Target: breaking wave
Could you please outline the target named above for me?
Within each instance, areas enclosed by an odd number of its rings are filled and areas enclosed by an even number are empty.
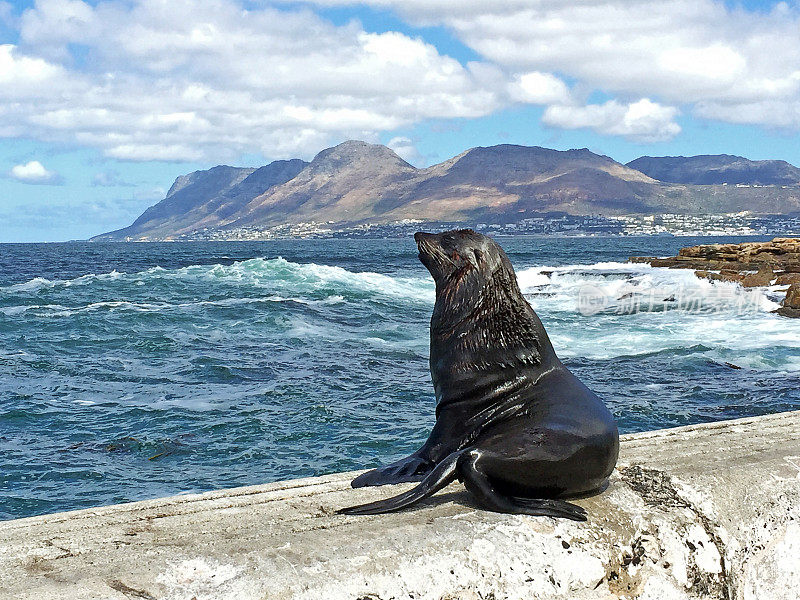
[[[262,301],[307,303],[315,301],[341,302],[346,298],[371,297],[430,303],[434,297],[433,283],[418,277],[395,277],[373,272],[353,272],[340,267],[308,263],[304,264],[291,262],[279,257],[274,259],[255,258],[230,264],[196,265],[171,270],[155,267],[136,273],[123,273],[116,271],[100,274],[89,274],[67,280],[36,278],[29,281],[0,288],[0,301],[15,298],[36,298],[71,288],[88,288],[80,296],[99,294],[112,291],[137,295],[148,295],[137,287],[152,289],[171,295],[190,295],[201,287],[204,292],[241,290],[251,296],[256,293],[271,294],[263,297],[180,303],[119,301],[95,301],[79,308],[83,310],[110,309],[125,309],[143,311],[156,311],[171,308],[188,308],[203,305],[227,305]],[[4,315],[16,314],[28,310],[45,309],[65,310],[65,305],[31,305],[4,308]]]
[[[528,267],[517,271],[521,290],[542,317],[561,356],[597,359],[639,355],[702,346],[710,360],[733,361],[755,368],[800,369],[800,324],[769,314],[779,306],[774,288],[745,289],[732,283],[713,282],[697,278],[690,270],[656,268],[639,264],[606,262],[591,264]],[[402,318],[403,305],[425,311],[434,301],[434,285],[428,276],[394,276],[373,272],[355,272],[336,266],[293,262],[280,258],[255,258],[230,264],[194,265],[172,270],[156,267],[136,273],[113,272],[87,275],[68,280],[35,279],[0,289],[0,314],[10,317],[69,317],[82,314],[121,313],[195,313],[213,309],[228,309],[271,304],[296,304],[311,307],[338,306],[358,308],[365,319]],[[288,330],[295,336],[325,330],[326,323],[295,316]],[[777,346],[792,349],[782,360],[753,358],[753,351]],[[70,306],[69,299],[85,298],[88,302]],[[58,303],[35,302],[55,295]],[[380,336],[365,336],[366,342],[381,341]],[[581,306],[589,293],[593,305]]]
[[[775,288],[746,289],[732,283],[698,279],[691,270],[656,268],[646,265],[610,262],[591,265],[571,265],[556,267],[536,267],[520,270],[518,277],[523,292],[545,322],[554,345],[562,356],[605,360],[617,357],[650,355],[662,352],[679,352],[688,348],[712,361],[756,369],[800,370],[800,323],[770,314],[779,307]]]

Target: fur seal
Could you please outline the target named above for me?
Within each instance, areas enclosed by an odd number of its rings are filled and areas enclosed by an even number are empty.
[[[601,491],[616,464],[620,441],[615,420],[600,398],[585,386],[559,361],[539,318],[520,291],[512,265],[501,247],[489,238],[468,229],[433,234],[420,232],[415,235],[420,259],[436,282],[436,299],[430,326],[430,367],[437,403],[435,424],[426,443],[412,455],[387,466],[364,473],[352,481],[354,487],[421,481],[416,487],[396,497],[339,510],[346,514],[377,514],[403,509],[437,492],[458,478],[483,508],[499,512],[549,516],[586,520],[584,509],[559,499]]]

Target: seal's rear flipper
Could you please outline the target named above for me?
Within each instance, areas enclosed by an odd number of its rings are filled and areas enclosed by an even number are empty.
[[[578,521],[587,521],[585,509],[561,500],[530,498],[507,496],[494,489],[490,479],[481,468],[481,462],[482,454],[480,450],[473,449],[463,455],[463,459],[459,464],[459,474],[466,488],[472,493],[483,508],[498,512],[514,514],[524,514],[536,516],[548,516],[558,518],[565,518]]]
[[[433,464],[420,458],[415,454],[411,455],[393,463],[361,474],[350,483],[353,488],[422,481],[433,468]]]
[[[365,515],[392,512],[404,508],[432,495],[456,479],[456,468],[461,452],[456,452],[451,454],[436,466],[423,480],[419,485],[404,493],[394,497],[362,505],[345,508],[337,511],[341,514],[352,514]]]

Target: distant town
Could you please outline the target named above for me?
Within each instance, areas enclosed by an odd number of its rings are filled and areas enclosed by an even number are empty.
[[[282,225],[268,228],[248,227],[225,229],[203,229],[177,236],[176,241],[254,241],[296,238],[378,238],[407,237],[420,229],[437,230],[471,227],[477,231],[497,235],[524,235],[605,236],[637,236],[660,235],[687,236],[800,235],[800,215],[757,215],[746,212],[718,215],[691,215],[679,214],[602,216],[598,215],[580,216],[564,214],[534,216],[510,223],[473,222],[475,223],[427,221],[407,219],[387,224],[364,224],[338,228],[335,223],[323,223],[313,222]]]

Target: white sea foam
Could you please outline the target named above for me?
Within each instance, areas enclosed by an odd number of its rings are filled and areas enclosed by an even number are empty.
[[[647,310],[651,312],[664,310],[707,311],[769,312],[777,308],[778,304],[768,298],[768,290],[763,288],[745,289],[736,284],[725,282],[713,282],[698,278],[691,271],[654,268],[644,265],[634,265],[619,263],[605,263],[596,265],[578,265],[554,268],[538,267],[521,271],[519,279],[523,293],[529,294],[534,304],[543,303],[548,309],[569,312],[582,309],[579,301],[588,293],[595,294],[597,302],[591,313],[604,312],[629,313]],[[547,277],[546,284],[542,284],[541,277]]]
[[[275,259],[253,259],[230,265],[216,265],[206,274],[189,272],[185,274],[222,279],[228,279],[263,287],[286,287],[293,290],[312,292],[333,288],[347,292],[359,292],[417,301],[432,302],[434,295],[433,283],[418,277],[400,277],[371,272],[355,272],[336,266],[321,265],[313,263],[301,264],[291,262],[279,257]]]
[[[521,287],[541,317],[560,356],[605,359],[626,356],[639,356],[668,351],[695,351],[715,363],[729,362],[744,368],[793,371],[800,370],[800,321],[782,318],[770,313],[779,305],[768,297],[774,290],[767,288],[745,289],[736,284],[698,279],[691,270],[666,269],[628,263],[600,263],[593,265],[576,265],[522,269],[519,274]],[[582,315],[581,295],[594,294],[595,303]],[[543,285],[542,276],[548,277]]]
[[[127,274],[116,271],[100,274],[89,274],[68,280],[50,280],[43,278],[35,278],[27,282],[0,288],[1,295],[29,297],[45,290],[57,290],[76,286],[111,285],[108,289],[125,291],[128,286],[153,286],[161,284],[169,287],[211,283],[216,286],[250,287],[267,292],[266,299],[278,302],[290,301],[308,304],[322,303],[333,304],[343,302],[354,294],[368,298],[372,296],[402,301],[433,303],[435,286],[427,278],[417,277],[392,276],[373,272],[355,272],[336,266],[319,265],[314,263],[294,263],[280,257],[274,259],[256,258],[225,265],[193,265],[177,269],[151,268],[140,272]],[[188,308],[201,303],[184,303],[175,305],[103,300],[81,307],[63,309],[63,314],[81,310],[118,309],[153,311],[168,309],[174,306]],[[224,305],[226,301],[207,302]],[[242,302],[257,301],[247,297]]]
[[[691,350],[717,362],[731,362],[743,368],[800,371],[800,320],[783,319],[770,313],[778,306],[774,299],[780,296],[775,288],[744,289],[736,284],[699,279],[689,270],[655,268],[645,264],[604,263],[522,268],[518,272],[520,287],[540,314],[559,354],[564,357],[582,357],[597,359]],[[67,281],[52,281],[41,278],[0,289],[7,296],[18,295],[26,299],[44,289],[97,284],[110,287],[118,299],[129,292],[128,285],[164,286],[184,297],[167,302],[102,299],[71,308],[60,304],[20,304],[0,308],[1,313],[10,317],[28,314],[67,317],[81,312],[112,311],[156,312],[163,311],[192,311],[259,303],[293,303],[316,306],[353,302],[405,304],[433,304],[434,285],[429,277],[392,276],[373,272],[356,272],[334,266],[294,263],[281,258],[256,258],[225,265],[195,265],[173,270],[157,267],[131,274],[116,272],[86,275]],[[298,320],[284,323],[289,336],[338,340],[356,335],[328,322],[308,323]],[[229,298],[202,300],[191,299],[199,283],[205,292],[211,283],[235,294]],[[580,296],[588,289],[601,300],[588,314],[581,314]],[[385,344],[383,337],[368,333],[370,343]]]
[[[35,292],[45,288],[52,288],[56,282],[40,277],[36,277],[28,281],[1,288],[0,291],[8,293],[23,292]]]
[[[36,293],[42,290],[60,287],[68,287],[86,285],[90,285],[99,281],[112,281],[125,277],[127,274],[112,270],[111,272],[100,274],[88,274],[75,278],[67,280],[55,279],[52,280],[41,277],[36,277],[26,282],[0,287],[0,293],[8,295],[23,293]]]

